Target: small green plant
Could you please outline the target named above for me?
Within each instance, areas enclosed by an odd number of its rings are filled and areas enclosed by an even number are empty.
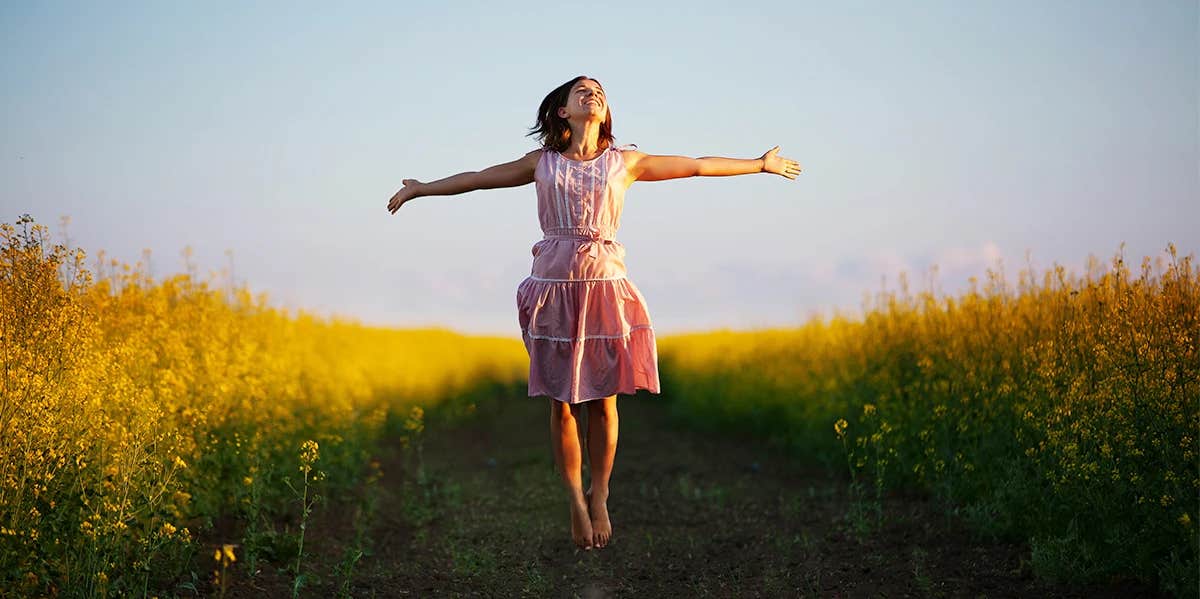
[[[313,471],[313,467],[320,457],[318,442],[310,439],[302,443],[300,450],[300,471],[303,476],[301,489],[297,489],[286,476],[283,480],[301,502],[301,519],[292,591],[292,597],[296,598],[307,579],[302,572],[302,561],[304,553],[304,545],[307,523],[313,507],[320,499],[320,495],[311,492],[313,484],[324,479],[324,474],[321,470]]]
[[[367,544],[369,540],[367,533],[373,526],[378,503],[378,483],[383,475],[380,462],[373,458],[369,463],[369,472],[365,481],[365,487],[354,517],[355,536],[352,545],[346,549],[342,560],[337,569],[341,580],[338,597],[350,597],[350,587],[355,566],[368,552]]]
[[[911,554],[912,573],[917,586],[923,594],[927,595],[931,593],[932,589],[932,582],[927,572],[928,568],[927,566],[928,552],[919,547],[913,547]]]
[[[846,518],[850,525],[851,529],[860,540],[872,532],[873,528],[869,514],[875,513],[875,526],[881,526],[881,490],[877,484],[877,490],[875,498],[871,500],[866,499],[866,494],[861,481],[857,475],[853,452],[850,448],[846,432],[849,427],[848,422],[843,418],[839,418],[834,424],[834,431],[842,445],[850,478],[849,487],[849,505]]]
[[[213,586],[217,589],[219,597],[224,598],[229,588],[231,575],[230,570],[233,563],[236,562],[235,545],[227,544],[223,544],[222,546],[214,550],[214,557],[215,567],[213,573]]]
[[[523,593],[534,596],[543,596],[548,595],[551,587],[549,582],[542,573],[539,568],[536,561],[531,560],[525,563],[525,584],[522,590]]]
[[[424,410],[419,406],[413,406],[403,423],[404,433],[400,439],[401,444],[406,453],[406,458],[411,457],[414,462],[412,471],[416,473],[416,479],[419,484],[424,485],[426,481],[426,474],[423,457],[423,445],[425,425],[425,417]],[[471,411],[475,411],[472,406]]]

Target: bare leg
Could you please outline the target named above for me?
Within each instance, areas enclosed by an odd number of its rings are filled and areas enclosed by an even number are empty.
[[[588,505],[582,489],[582,453],[580,445],[580,434],[576,417],[581,411],[579,405],[571,406],[551,398],[550,423],[553,454],[559,473],[568,492],[570,503],[572,538],[576,545],[584,549],[592,549],[593,537],[588,511]]]
[[[588,445],[591,481],[587,496],[593,534],[593,544],[597,547],[604,547],[612,536],[612,530],[606,504],[609,493],[609,480],[614,463],[618,436],[617,396],[615,394],[604,398],[587,402],[588,408]]]

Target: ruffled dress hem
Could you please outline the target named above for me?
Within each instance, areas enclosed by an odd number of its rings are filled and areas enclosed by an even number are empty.
[[[626,278],[596,281],[546,282],[530,277],[518,287],[517,300],[524,344],[530,357],[528,396],[547,396],[571,405],[620,393],[633,394],[638,388],[660,394],[655,335],[644,299],[634,284]],[[575,331],[573,336],[563,336],[562,331]]]

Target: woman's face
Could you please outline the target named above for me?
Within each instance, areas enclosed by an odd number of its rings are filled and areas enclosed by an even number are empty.
[[[582,79],[573,85],[568,95],[565,106],[559,108],[558,115],[569,121],[576,120],[591,120],[604,121],[607,116],[608,107],[604,91],[597,82],[589,79]]]

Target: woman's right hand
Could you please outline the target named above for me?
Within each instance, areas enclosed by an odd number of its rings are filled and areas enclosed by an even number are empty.
[[[393,214],[406,202],[414,198],[419,196],[419,187],[424,184],[414,179],[405,179],[401,181],[404,186],[391,198],[388,204],[388,211]]]

